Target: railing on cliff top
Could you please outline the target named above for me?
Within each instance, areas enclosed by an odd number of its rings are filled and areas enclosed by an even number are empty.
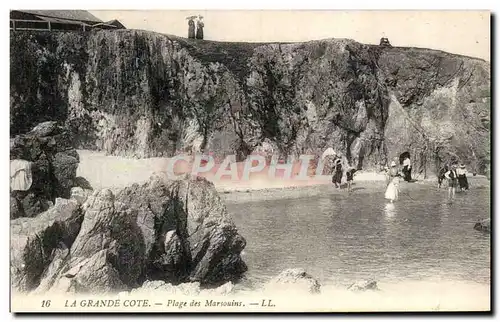
[[[67,31],[89,31],[96,28],[103,29],[102,27],[104,27],[112,29],[116,29],[117,27],[113,25],[109,25],[104,23],[100,23],[93,25],[86,24],[82,22],[78,23],[70,24],[62,22],[56,22],[36,20],[10,19],[10,30],[16,31],[21,30],[55,31],[60,31],[58,30]],[[65,28],[61,28],[61,26],[65,26]]]

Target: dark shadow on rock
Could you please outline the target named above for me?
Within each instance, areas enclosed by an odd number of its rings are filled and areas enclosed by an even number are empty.
[[[138,219],[146,245],[146,263],[145,272],[147,280],[161,280],[175,284],[186,282],[200,282],[202,286],[211,285],[216,285],[239,278],[247,269],[241,258],[240,254],[246,244],[245,239],[239,235],[236,228],[228,216],[227,211],[212,183],[202,179],[193,179],[174,181],[165,181],[161,178],[157,177],[143,185],[135,185],[124,189],[117,194],[116,200],[138,210]]]
[[[90,183],[86,178],[82,177],[76,177],[74,181],[74,185],[77,187],[80,187],[84,189],[93,190],[93,188]]]

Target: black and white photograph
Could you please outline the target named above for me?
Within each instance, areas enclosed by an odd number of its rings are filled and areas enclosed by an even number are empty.
[[[309,312],[313,313],[406,312],[492,312],[491,212],[491,110],[491,11],[482,10],[181,10],[30,10],[12,8],[9,12],[10,228],[10,312],[242,313]]]

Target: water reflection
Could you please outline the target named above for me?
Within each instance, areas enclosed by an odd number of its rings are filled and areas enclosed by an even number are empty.
[[[385,206],[384,210],[386,219],[391,220],[396,214],[396,208],[394,204],[395,203],[387,203]]]

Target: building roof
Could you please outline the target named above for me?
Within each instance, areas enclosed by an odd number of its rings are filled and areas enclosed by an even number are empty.
[[[89,12],[84,10],[14,10],[17,11],[32,14],[34,15],[69,20],[81,21],[101,23],[104,22],[93,15]]]
[[[104,26],[111,28],[122,29],[126,29],[126,27],[117,20],[115,19],[116,20],[111,20],[106,22],[100,23],[98,23],[91,26],[95,27]]]
[[[105,23],[108,25],[112,25],[118,28],[125,29],[126,27],[119,21],[115,19],[111,20]]]

